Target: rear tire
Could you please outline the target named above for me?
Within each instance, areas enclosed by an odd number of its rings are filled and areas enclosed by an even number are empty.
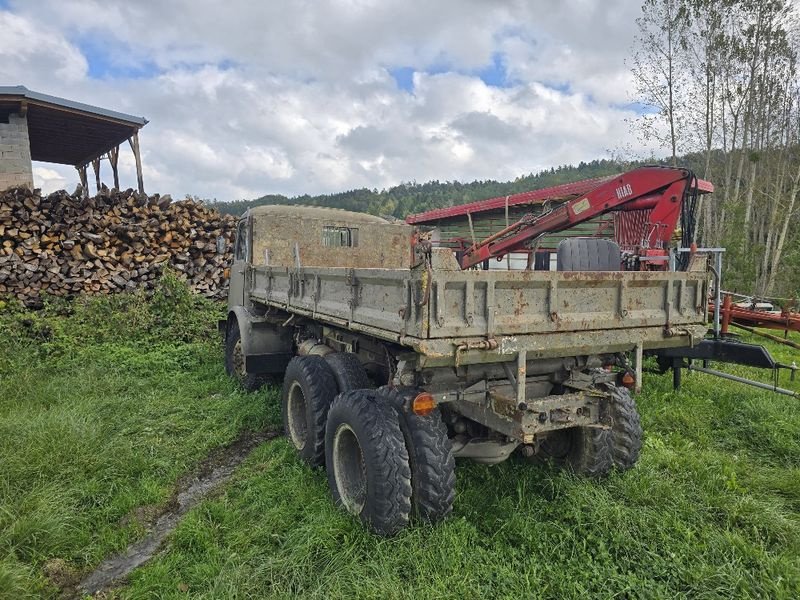
[[[336,384],[332,373],[322,356],[295,356],[287,367],[284,379],[281,405],[284,428],[287,438],[291,441],[301,458],[313,467],[324,465],[325,459],[324,447],[325,439],[325,426],[329,408],[336,394]]]
[[[611,432],[605,429],[584,427],[575,427],[552,432],[543,441],[535,458],[540,459],[551,460],[557,465],[571,469],[577,474],[592,478],[601,478],[609,473],[613,465],[611,447]]]
[[[412,515],[421,521],[433,523],[443,520],[452,510],[455,494],[455,463],[447,430],[438,408],[426,416],[416,415],[407,408],[417,391],[410,388],[400,389],[387,387],[377,389],[377,401],[391,404],[397,411],[400,425],[408,453],[411,471],[412,493]]]
[[[630,469],[635,465],[639,458],[642,446],[643,434],[640,418],[635,402],[628,389],[607,384],[606,388],[611,394],[610,410],[612,421],[611,435],[612,459],[614,467],[622,471]]]
[[[238,320],[233,318],[229,326],[225,341],[225,366],[227,374],[238,382],[242,388],[249,392],[255,391],[264,385],[266,381],[266,377],[252,373],[247,373],[245,369],[245,359],[242,347],[242,343]]]
[[[336,352],[324,356],[331,370],[336,381],[339,393],[359,389],[367,389],[373,387],[359,359],[354,353],[344,352]]]
[[[376,392],[369,390],[354,390],[337,395],[328,413],[325,441],[325,453],[329,484],[335,503],[357,517],[367,526],[380,535],[393,535],[409,523],[412,491],[409,459],[396,411],[388,404],[376,401]]]

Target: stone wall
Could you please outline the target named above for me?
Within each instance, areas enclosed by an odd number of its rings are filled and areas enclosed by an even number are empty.
[[[10,113],[8,123],[0,122],[0,191],[15,187],[27,186],[32,189],[33,184],[30,147],[26,117]]]

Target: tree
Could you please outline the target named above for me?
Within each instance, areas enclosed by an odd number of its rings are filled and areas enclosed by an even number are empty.
[[[785,256],[796,257],[792,244],[798,243],[796,197],[800,190],[800,120],[798,116],[797,41],[794,37],[794,8],[790,0],[644,0],[634,52],[633,71],[641,103],[656,109],[636,124],[645,135],[661,132],[661,140],[670,147],[673,164],[677,151],[697,152],[694,168],[715,183],[717,191],[712,198],[703,200],[695,234],[702,245],[728,247],[726,278],[731,286],[766,295],[783,286],[780,274]]]
[[[679,104],[683,98],[686,83],[684,54],[687,46],[685,35],[688,24],[689,10],[686,0],[645,0],[642,9],[642,15],[636,21],[638,29],[632,70],[640,103],[654,111],[643,114],[639,121],[642,135],[648,140],[653,139],[668,143],[671,150],[671,162],[676,167],[685,109]],[[667,134],[662,133],[662,124],[666,124]]]

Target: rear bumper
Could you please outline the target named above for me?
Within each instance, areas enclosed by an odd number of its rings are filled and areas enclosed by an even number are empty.
[[[521,351],[526,351],[528,360],[543,358],[551,358],[605,354],[630,351],[640,344],[644,350],[693,346],[703,338],[707,330],[706,324],[692,324],[678,327],[669,335],[663,326],[547,333],[512,336],[499,336],[494,339],[493,347],[489,349],[469,348],[473,344],[477,344],[487,338],[427,339],[405,337],[400,340],[402,344],[413,348],[419,355],[419,368],[439,367],[509,361]]]

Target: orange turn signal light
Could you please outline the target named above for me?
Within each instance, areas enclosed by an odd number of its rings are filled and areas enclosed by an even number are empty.
[[[633,388],[635,384],[635,379],[630,373],[626,372],[623,376],[621,382],[623,386],[629,389]]]
[[[413,413],[420,416],[428,416],[436,407],[436,403],[432,395],[427,392],[421,392],[412,400],[411,408]]]

